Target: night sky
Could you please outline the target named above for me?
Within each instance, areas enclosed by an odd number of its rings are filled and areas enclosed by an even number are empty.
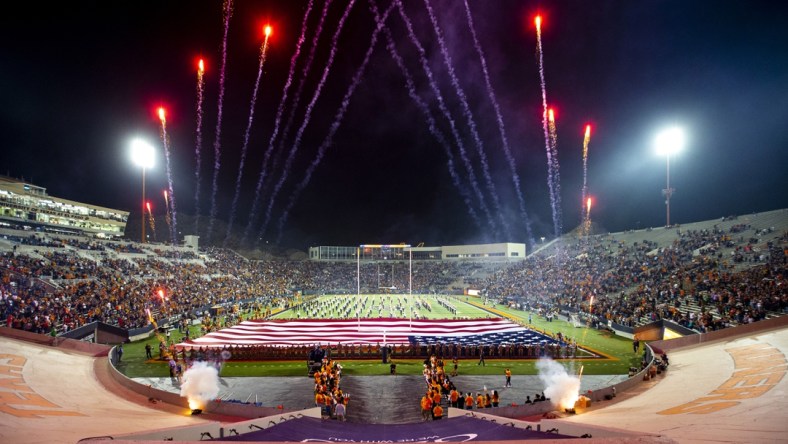
[[[593,125],[588,161],[588,185],[594,201],[590,219],[609,231],[665,225],[666,160],[654,153],[654,138],[661,129],[679,124],[688,135],[685,149],[671,158],[671,222],[680,223],[788,207],[788,5],[772,1],[468,1],[502,119],[534,240],[553,233],[534,18],[540,12],[547,100],[555,108],[563,232],[580,224],[583,132],[587,123]],[[500,133],[461,0],[430,0],[454,66],[447,69],[424,0],[406,0],[405,10],[422,45],[435,81],[454,122],[483,198],[476,197],[458,147],[396,7],[387,21],[398,50],[454,159],[451,169],[447,152],[431,132],[425,116],[409,95],[404,76],[387,49],[383,32],[333,141],[285,219],[284,208],[316,155],[367,49],[375,25],[367,0],[356,0],[339,37],[335,59],[288,170],[285,162],[330,55],[331,39],[349,0],[332,1],[292,125],[283,145],[279,136],[270,152],[259,217],[251,226],[250,237],[283,247],[401,242],[432,245],[529,240]],[[195,215],[197,60],[203,56],[206,64],[200,179],[201,230],[209,224],[224,20],[220,1],[124,1],[18,2],[0,18],[0,133],[2,137],[1,173],[31,181],[55,196],[140,213],[141,171],[129,161],[129,140],[143,136],[159,150],[156,167],[148,172],[148,196],[157,215],[165,211],[161,190],[168,184],[156,108],[166,107],[177,214]],[[218,219],[229,220],[265,23],[273,26],[254,116],[234,228],[244,232],[308,1],[237,1],[230,19],[216,210]],[[279,130],[283,131],[324,4],[315,0]],[[482,159],[449,72],[455,72],[484,150]],[[273,190],[285,171],[289,172],[274,200],[269,223],[263,223]],[[459,177],[459,188],[452,183],[451,170]],[[378,0],[382,13],[390,1]]]

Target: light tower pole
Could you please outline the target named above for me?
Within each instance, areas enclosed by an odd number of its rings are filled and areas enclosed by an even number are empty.
[[[684,146],[684,134],[682,128],[674,127],[663,131],[657,135],[655,142],[657,153],[665,155],[666,159],[666,188],[662,190],[665,197],[666,209],[666,226],[670,228],[670,199],[675,190],[670,184],[670,161],[671,155],[680,151]]]
[[[146,243],[145,228],[145,211],[146,207],[145,196],[145,184],[146,170],[154,166],[155,150],[151,144],[141,139],[134,139],[131,143],[131,157],[133,162],[142,169],[142,191],[141,214],[141,243]]]

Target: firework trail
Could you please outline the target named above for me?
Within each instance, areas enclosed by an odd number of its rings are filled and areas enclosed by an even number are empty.
[[[165,202],[165,222],[167,226],[168,231],[171,235],[172,229],[172,221],[168,193],[166,189],[163,192],[163,194]]]
[[[210,240],[212,236],[214,221],[216,216],[217,208],[216,198],[218,185],[218,179],[221,163],[221,144],[220,146],[224,94],[225,90],[225,77],[227,53],[227,47],[230,19],[232,15],[232,0],[225,0],[224,5],[224,33],[222,47],[222,61],[220,71],[217,120],[214,143],[214,167],[211,194],[211,204],[208,229],[206,236]]]
[[[153,216],[152,213],[150,202],[146,202],[146,208],[148,212],[148,216],[150,228],[153,233],[154,240],[158,239],[157,238],[156,233],[155,221]]]
[[[557,159],[553,159],[554,149],[550,136],[548,126],[548,115],[547,98],[545,78],[541,34],[541,16],[537,16],[535,19],[537,39],[537,50],[543,110],[543,119],[542,119],[548,168],[548,185],[550,194],[554,227],[554,233],[556,237],[560,236],[560,217],[558,213],[560,202],[560,197],[558,193],[554,167],[557,165]]]
[[[461,180],[456,170],[454,156],[449,143],[443,134],[438,128],[437,124],[428,106],[417,93],[415,83],[411,74],[397,50],[393,37],[389,28],[384,26],[383,28],[387,41],[387,48],[392,57],[397,64],[405,78],[409,96],[423,113],[428,125],[428,128],[439,143],[443,147],[448,159],[447,164],[453,185],[457,188],[465,203],[468,208],[468,213],[477,226],[482,229],[482,222],[474,208],[471,195],[467,188],[461,184]],[[374,0],[370,0],[370,7],[376,19],[376,22],[381,22]]]
[[[281,155],[285,149],[285,144],[290,133],[296,112],[301,100],[301,97],[308,74],[311,69],[325,21],[332,0],[326,0],[324,6],[322,13],[312,40],[312,43],[304,65],[301,71],[301,77],[295,92],[288,116],[281,135],[280,142],[276,150],[274,151],[275,155],[272,167],[272,170],[277,170],[279,163],[281,160]]]
[[[479,201],[481,208],[485,215],[493,233],[497,233],[498,230],[477,181],[476,182],[472,164],[466,153],[462,139],[456,127],[455,122],[444,101],[441,93],[436,83],[428,61],[426,55],[426,51],[420,43],[414,31],[412,23],[405,12],[401,0],[394,0],[401,16],[408,30],[409,37],[419,53],[419,58],[426,75],[428,79],[432,90],[436,97],[439,108],[449,123],[452,134],[458,147],[459,154],[468,172],[468,178],[475,195]]]
[[[264,28],[265,38],[260,50],[258,71],[254,86],[250,105],[248,123],[244,135],[240,161],[235,186],[235,191],[225,237],[223,244],[226,246],[231,233],[236,213],[244,167],[246,159],[251,129],[253,123],[255,106],[259,89],[259,86],[263,71],[271,28],[269,25]]]
[[[520,179],[516,169],[515,160],[511,152],[506,134],[502,115],[489,75],[484,53],[478,40],[468,0],[464,0],[464,4],[466,13],[466,17],[475,48],[479,56],[488,96],[494,108],[499,131],[501,138],[503,150],[511,171],[512,179],[518,199],[520,213],[525,225],[527,237],[532,246],[536,243],[532,231],[531,222],[526,210],[523,194],[521,190]]]
[[[582,194],[582,198],[581,202],[586,203],[587,198],[589,203],[587,204],[589,211],[585,214],[587,219],[590,215],[590,198],[588,198],[587,171],[588,149],[590,141],[591,133],[591,125],[587,125],[585,129],[585,134],[584,136],[582,158],[583,160],[583,179]]]
[[[290,66],[287,79],[283,90],[283,94],[278,107],[275,119],[274,129],[270,138],[268,146],[264,154],[264,157],[256,186],[252,207],[242,239],[242,243],[246,243],[257,215],[262,187],[266,174],[266,167],[274,146],[274,142],[278,134],[285,103],[287,102],[288,92],[292,83],[296,62],[300,54],[301,48],[305,39],[308,18],[313,6],[313,0],[309,0],[302,22],[301,33],[297,43],[295,51],[291,59]]]
[[[377,43],[378,38],[386,20],[393,9],[393,4],[385,11],[382,20],[377,15],[377,10],[375,10],[376,20],[376,27],[372,35],[370,43],[364,58],[361,64],[357,70],[343,98],[341,105],[335,114],[335,118],[330,128],[328,133],[319,147],[317,156],[309,166],[304,177],[291,194],[287,205],[278,221],[278,230],[277,245],[282,236],[284,225],[292,208],[300,195],[310,182],[313,173],[320,163],[327,149],[331,146],[335,134],[342,122],[345,113],[350,103],[352,97],[364,74],[372,54]]]
[[[195,156],[196,160],[195,177],[196,184],[195,189],[195,234],[199,233],[200,206],[201,166],[202,134],[202,127],[203,113],[202,106],[204,98],[204,63],[201,58],[198,63],[197,80],[197,93],[196,116],[196,133]]]
[[[352,8],[356,0],[350,0],[343,14],[338,23],[337,28],[332,38],[331,49],[321,78],[317,86],[313,96],[306,108],[304,119],[295,136],[294,141],[287,158],[280,178],[271,194],[263,223],[258,230],[257,241],[261,238],[265,231],[270,220],[273,205],[277,196],[288,176],[293,161],[299,147],[304,130],[310,121],[312,112],[315,104],[319,98],[333,63],[338,46],[337,43],[341,32]]]
[[[177,225],[175,199],[171,169],[169,137],[167,133],[166,124],[166,116],[164,108],[160,107],[158,112],[161,123],[160,135],[163,143],[165,153],[169,200],[168,205],[169,213],[171,216],[170,232],[173,245],[175,245],[177,241],[176,232],[177,234]]]
[[[548,128],[550,137],[551,165],[554,184],[553,188],[555,192],[554,200],[550,200],[553,207],[554,221],[556,225],[556,237],[560,236],[562,232],[562,222],[560,195],[560,178],[557,151],[557,136],[554,112],[552,108],[548,110]]]
[[[588,197],[586,201],[586,219],[590,221],[590,213],[592,205],[592,201],[591,197]]]
[[[463,89],[460,84],[456,74],[451,56],[448,51],[439,25],[429,0],[423,0],[438,41],[440,50],[452,84],[456,94],[461,103],[463,112],[469,129],[473,138],[482,168],[482,173],[486,183],[487,190],[492,200],[495,211],[499,217],[503,232],[507,239],[511,239],[511,234],[509,225],[501,208],[498,194],[496,188],[489,171],[489,167],[483,144],[478,133],[476,124],[469,106],[468,101]]]

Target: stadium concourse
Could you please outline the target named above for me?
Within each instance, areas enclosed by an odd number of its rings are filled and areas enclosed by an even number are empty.
[[[58,344],[56,339],[2,328],[0,346],[3,386],[0,407],[0,441],[9,443],[100,442],[110,439],[116,442],[161,442],[177,436],[181,442],[199,441],[207,436],[217,438],[223,431],[243,434],[227,441],[297,441],[308,439],[331,441],[402,441],[445,439],[449,441],[491,441],[570,438],[588,434],[593,437],[583,442],[780,442],[788,435],[788,425],[785,421],[787,379],[788,328],[785,317],[733,329],[653,344],[670,353],[670,369],[650,382],[645,382],[609,401],[601,401],[576,414],[554,419],[535,418],[511,419],[451,409],[445,423],[375,426],[321,420],[308,410],[294,415],[282,415],[240,422],[240,418],[224,417],[207,412],[198,416],[189,415],[189,409],[161,402],[153,404],[145,394],[146,386],[138,385],[136,392],[114,382],[108,375],[107,349],[97,350],[97,346],[69,340]],[[538,427],[543,433],[535,434]]]

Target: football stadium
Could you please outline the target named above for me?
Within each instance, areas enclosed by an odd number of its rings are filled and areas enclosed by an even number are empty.
[[[5,442],[190,441],[213,439],[241,441],[361,440],[376,441],[438,440],[589,439],[656,442],[711,439],[759,442],[778,440],[786,433],[782,413],[787,341],[785,275],[788,215],[787,209],[665,228],[560,238],[517,261],[423,261],[371,259],[363,261],[251,261],[223,248],[202,249],[9,229],[2,231],[4,328],[3,332],[3,437]],[[440,404],[442,422],[433,418]]]
[[[0,191],[0,443],[324,442],[339,443],[475,442],[764,443],[788,442],[788,198],[787,151],[788,5],[778,2],[654,2],[490,0],[278,0],[54,2],[14,2],[13,14],[1,14],[0,132],[3,136]]]

